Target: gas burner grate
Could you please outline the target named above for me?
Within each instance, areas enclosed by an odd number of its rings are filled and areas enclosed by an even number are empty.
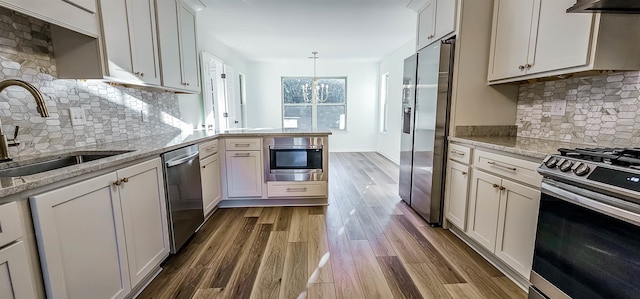
[[[619,166],[636,168],[640,167],[640,148],[579,148],[571,149],[561,148],[557,150],[564,156],[582,160],[600,163],[605,163]]]

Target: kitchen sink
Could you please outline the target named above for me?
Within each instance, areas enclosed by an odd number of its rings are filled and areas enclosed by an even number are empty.
[[[57,156],[24,165],[4,169],[0,169],[0,177],[16,177],[30,175],[52,170],[96,160],[126,153],[132,151],[109,151],[105,152],[97,152],[87,153],[77,152],[62,156]]]

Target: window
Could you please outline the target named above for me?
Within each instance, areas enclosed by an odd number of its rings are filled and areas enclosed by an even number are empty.
[[[282,84],[283,110],[283,128],[291,128],[310,129],[315,128],[337,130],[346,130],[346,77],[317,77],[314,86],[314,81],[312,77],[282,77]],[[313,92],[315,86],[315,92]]]
[[[388,99],[389,89],[388,91],[389,83],[389,73],[382,74],[380,85],[380,100],[379,104],[380,118],[380,129],[379,127],[381,133],[387,133],[388,115]]]

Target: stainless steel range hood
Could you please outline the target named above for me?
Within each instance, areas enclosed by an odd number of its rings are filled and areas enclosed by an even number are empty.
[[[567,13],[613,13],[632,14],[636,14],[640,13],[640,0],[577,0],[577,3],[573,6],[567,9]]]

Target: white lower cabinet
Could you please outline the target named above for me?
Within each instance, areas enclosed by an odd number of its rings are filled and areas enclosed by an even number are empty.
[[[123,298],[169,254],[169,245],[166,218],[166,207],[160,159],[155,159],[38,195],[30,197],[30,201],[47,295],[50,298]]]
[[[500,200],[500,196],[501,192],[499,188],[502,180],[498,177],[479,171],[474,171],[472,178],[472,184],[469,202],[469,218],[468,235],[480,244],[492,252],[494,252],[497,229],[497,221],[499,212]]]
[[[200,160],[201,168],[201,174],[204,214],[206,217],[222,199],[220,184],[220,163],[219,156],[217,153]]]
[[[478,243],[483,246],[524,277],[529,278],[532,262],[540,195],[538,190],[477,170],[472,174],[472,184],[469,202],[469,220],[467,234]]]
[[[129,274],[132,287],[139,283],[155,269],[168,256],[170,249],[168,233],[167,215],[162,168],[159,160],[153,160],[122,169],[117,171],[117,176],[122,182],[119,188],[123,219],[129,269]]]
[[[227,151],[225,159],[226,165],[227,191],[228,197],[261,197],[263,194],[262,188],[263,184],[263,172],[261,151]]]
[[[446,210],[445,215],[448,221],[464,231],[466,230],[467,204],[469,180],[469,168],[471,167],[449,160],[447,163],[445,192]]]
[[[32,277],[30,271],[30,267],[27,260],[27,253],[23,241],[20,241],[4,248],[0,249],[0,298],[5,299],[28,299],[35,298],[34,286]]]
[[[495,251],[496,255],[515,270],[525,277],[529,277],[532,265],[533,254],[535,243],[537,221],[540,199],[540,191],[507,180],[503,180],[501,185],[505,188],[502,192],[497,228],[497,237]]]

